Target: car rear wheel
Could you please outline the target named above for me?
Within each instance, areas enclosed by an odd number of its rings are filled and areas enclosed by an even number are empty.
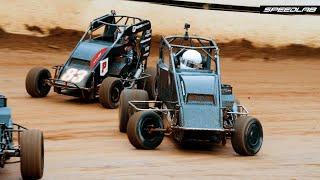
[[[234,126],[235,131],[233,133],[231,138],[232,146],[236,153],[240,155],[247,156],[252,156],[259,152],[263,142],[263,131],[262,126],[259,120],[253,117],[247,116],[242,116],[238,118],[237,119]]]
[[[157,113],[150,111],[139,111],[134,114],[134,115],[130,117],[127,128],[127,132],[128,138],[131,144],[138,149],[154,149],[160,145],[164,137],[164,133],[160,131],[151,131],[151,129],[160,128],[158,129],[163,129],[163,123],[161,118]]]
[[[127,125],[129,118],[131,114],[129,111],[129,101],[135,101],[133,100],[140,101],[147,101],[148,99],[148,94],[147,92],[143,90],[130,89],[126,89],[124,90],[123,90],[120,97],[119,116],[119,131],[125,133],[127,130]],[[138,104],[136,105],[140,108],[147,108],[148,105],[146,104],[140,103],[142,104]]]
[[[118,78],[113,77],[109,77],[105,79],[104,79],[99,89],[99,100],[102,106],[106,108],[113,109],[117,108],[119,106],[119,102],[121,91],[123,90],[123,86],[122,81]]]
[[[157,72],[155,68],[149,68],[147,69],[146,69],[145,73],[151,75],[151,76],[146,79],[145,90],[148,92],[149,98],[150,99],[154,100],[158,94],[157,83],[158,78],[157,76]]]
[[[21,159],[20,163],[21,174],[24,180],[25,179],[38,179],[42,178],[43,174],[44,164],[44,148],[43,135],[41,131],[37,130],[26,130],[21,133],[20,142]]]
[[[34,97],[46,97],[49,92],[51,88],[51,86],[45,81],[50,78],[51,78],[51,74],[48,69],[40,67],[34,67],[36,68],[32,68],[28,73],[26,77],[25,85],[27,93],[31,96]]]
[[[141,80],[136,81],[137,89],[145,89],[145,82],[142,78]]]

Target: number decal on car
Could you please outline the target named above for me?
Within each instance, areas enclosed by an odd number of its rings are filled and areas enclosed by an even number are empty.
[[[105,76],[108,71],[108,58],[105,59],[100,61],[100,76]]]
[[[61,76],[61,80],[70,82],[75,83],[77,83],[81,82],[88,73],[87,71],[83,70],[79,70],[75,68],[71,68],[69,69]]]

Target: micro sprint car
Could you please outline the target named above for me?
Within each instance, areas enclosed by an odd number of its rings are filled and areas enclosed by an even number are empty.
[[[221,84],[221,78],[219,54],[219,50],[215,41],[197,36],[189,36],[188,29],[191,25],[185,24],[186,35],[162,37],[159,58],[157,65],[156,87],[157,97],[155,101],[148,101],[148,95],[146,91],[142,90],[132,90],[128,89],[122,92],[119,111],[120,121],[120,131],[126,127],[128,138],[131,144],[138,149],[154,149],[160,145],[165,135],[172,135],[175,141],[184,147],[197,144],[210,144],[219,143],[226,144],[226,139],[231,138],[232,148],[240,155],[248,156],[255,155],[260,150],[263,140],[263,130],[260,121],[256,118],[249,116],[245,107],[241,105],[234,97],[231,86],[226,84]]]
[[[152,75],[155,76],[155,72],[149,72],[147,68],[147,59],[150,53],[151,33],[152,33],[150,21],[135,17],[116,15],[114,10],[111,13],[93,20],[90,24],[87,30],[72,52],[67,62],[63,65],[54,66],[55,72],[53,79],[48,69],[40,67],[35,67],[28,72],[26,79],[26,89],[29,95],[33,97],[45,97],[49,92],[52,85],[55,93],[78,97],[88,100],[94,99],[98,97],[101,104],[106,108],[117,108],[119,104],[119,99],[121,91],[125,88],[136,88],[148,90],[150,97],[155,97],[151,90],[150,83]]]
[[[24,179],[38,179],[42,178],[43,174],[44,164],[44,147],[43,134],[41,131],[33,129],[28,130],[28,129],[20,125],[13,123],[11,116],[11,111],[9,107],[7,107],[7,101],[6,96],[0,95],[0,156],[0,167],[4,168],[5,164],[17,163],[18,161],[8,161],[13,157],[20,157],[20,166],[21,174]],[[17,145],[13,142],[17,140]]]

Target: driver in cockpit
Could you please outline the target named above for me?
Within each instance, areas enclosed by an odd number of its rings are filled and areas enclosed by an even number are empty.
[[[192,49],[189,49],[184,52],[180,58],[180,69],[201,69],[202,67],[202,58],[201,54],[197,51]]]
[[[134,52],[135,42],[134,37],[126,36],[125,36],[123,40],[123,53],[122,53],[125,58],[126,63],[130,65],[133,62],[134,58]]]

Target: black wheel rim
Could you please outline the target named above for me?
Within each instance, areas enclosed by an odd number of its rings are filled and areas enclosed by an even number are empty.
[[[254,123],[250,125],[248,129],[247,139],[247,143],[250,149],[256,150],[257,149],[261,146],[262,139],[262,135],[261,128],[257,123]]]
[[[38,88],[40,92],[44,92],[44,93],[50,90],[50,86],[47,84],[46,80],[50,78],[48,73],[46,72],[42,72],[39,76],[39,78],[37,84]]]
[[[149,117],[145,117],[142,122],[140,127],[140,131],[142,136],[145,140],[152,141],[157,138],[158,138],[161,132],[153,131],[149,131],[152,129],[157,128],[161,128],[160,122],[157,121],[159,120]]]
[[[117,103],[119,101],[121,92],[122,90],[122,85],[121,83],[117,83],[117,85],[116,83],[112,89],[111,96],[111,98],[112,102]]]

